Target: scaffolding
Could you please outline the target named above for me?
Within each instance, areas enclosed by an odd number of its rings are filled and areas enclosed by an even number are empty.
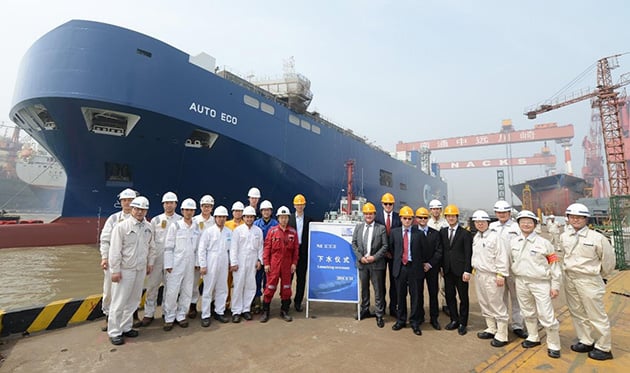
[[[628,268],[628,264],[630,263],[630,195],[610,196],[610,216],[613,230],[612,239],[612,243],[615,251],[616,261],[616,268],[622,270]]]

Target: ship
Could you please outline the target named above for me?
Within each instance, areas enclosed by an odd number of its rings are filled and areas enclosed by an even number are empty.
[[[255,186],[276,206],[290,206],[294,194],[306,195],[308,214],[319,219],[339,204],[345,179],[344,163],[352,159],[361,175],[364,196],[371,201],[379,201],[382,194],[388,191],[396,196],[397,205],[424,206],[433,198],[447,201],[447,184],[439,175],[429,174],[370,143],[351,130],[332,123],[316,112],[308,112],[308,105],[312,98],[309,79],[287,70],[282,79],[254,82],[217,67],[215,58],[205,53],[191,55],[152,37],[118,26],[86,20],[72,20],[50,31],[35,42],[26,53],[20,65],[10,116],[12,121],[31,136],[60,163],[68,176],[59,223],[96,224],[95,218],[100,222],[116,210],[116,196],[123,188],[133,188],[150,199],[150,216],[161,212],[160,197],[167,191],[173,191],[182,199],[190,197],[197,200],[206,193],[214,196],[216,205],[231,206],[234,201],[246,199],[248,188]]]
[[[22,149],[18,152],[17,159],[15,163],[15,171],[18,178],[28,184],[30,188],[38,197],[42,202],[40,209],[44,211],[61,211],[67,177],[63,168],[52,156],[45,151],[39,148],[36,144],[27,143],[22,145]]]

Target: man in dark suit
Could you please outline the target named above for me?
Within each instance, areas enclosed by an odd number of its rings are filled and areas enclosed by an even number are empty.
[[[458,329],[459,335],[465,335],[468,320],[469,308],[469,302],[468,291],[472,270],[471,260],[472,254],[472,235],[458,224],[459,209],[454,205],[449,205],[444,209],[444,214],[449,226],[441,229],[440,234],[443,245],[443,259],[442,264],[444,275],[446,299],[450,314],[451,321],[444,329],[451,330]],[[459,311],[457,306],[456,291],[460,300]]]
[[[440,268],[442,260],[442,245],[440,235],[438,231],[428,226],[429,212],[425,207],[418,208],[415,215],[417,226],[420,232],[424,234],[427,239],[427,245],[423,246],[422,255],[423,268],[429,296],[430,322],[432,326],[435,330],[440,330],[441,327],[438,321],[439,311],[438,295],[439,283],[438,281]],[[424,300],[423,281],[420,285],[419,289],[420,309],[420,315],[422,321],[425,316],[424,307]]]
[[[294,307],[297,312],[303,312],[302,302],[304,297],[308,264],[309,230],[309,224],[313,219],[305,215],[306,198],[301,194],[297,194],[293,200],[295,211],[295,213],[291,214],[289,220],[289,225],[297,230],[299,242],[299,257],[295,275],[296,275],[296,288],[294,300]]]
[[[394,205],[395,201],[394,196],[390,193],[384,193],[381,200],[383,211],[377,214],[374,221],[385,226],[388,238],[390,235],[391,229],[401,226],[401,221],[399,215],[394,210]],[[386,255],[386,260],[389,273],[389,312],[392,317],[397,317],[397,296],[394,278],[392,274],[392,259],[389,249]],[[385,288],[385,277],[382,281],[384,290]]]
[[[427,245],[426,238],[417,228],[413,227],[414,212],[410,207],[404,206],[400,211],[400,217],[402,221],[402,227],[392,228],[389,239],[389,250],[392,254],[392,272],[395,279],[396,289],[398,297],[398,308],[397,321],[391,328],[396,331],[405,327],[407,319],[407,293],[410,292],[410,298],[411,312],[409,316],[409,320],[414,333],[419,336],[422,335],[420,325],[422,321],[420,317],[419,289],[424,277],[422,254],[423,246]]]
[[[377,326],[380,328],[384,327],[384,298],[385,290],[382,284],[385,274],[386,263],[385,260],[385,254],[387,251],[387,242],[386,228],[382,225],[374,222],[376,211],[374,204],[368,202],[363,207],[364,222],[357,224],[353,233],[352,244],[352,248],[357,259],[357,267],[359,271],[359,277],[361,285],[361,304],[360,319],[372,316],[369,311],[370,301],[370,282],[371,280],[374,292],[376,311],[375,311]]]

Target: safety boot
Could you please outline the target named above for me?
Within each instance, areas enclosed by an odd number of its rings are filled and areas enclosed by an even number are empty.
[[[188,318],[193,319],[195,319],[197,315],[196,303],[191,303],[190,305],[188,315],[187,313]]]
[[[261,304],[261,298],[262,297],[258,296],[254,298],[252,305],[252,310],[254,314],[260,314],[262,309]]]
[[[261,318],[260,319],[261,324],[262,323],[266,323],[268,320],[269,319],[269,315],[270,303],[266,302],[263,303]]]
[[[292,321],[292,317],[288,314],[290,308],[291,300],[282,300],[281,303],[281,316],[284,321],[290,322]]]

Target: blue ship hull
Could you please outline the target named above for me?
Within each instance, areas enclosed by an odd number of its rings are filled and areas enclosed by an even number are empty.
[[[426,206],[433,197],[446,201],[447,188],[444,182],[390,156],[347,131],[308,113],[298,114],[270,95],[221,76],[190,62],[189,55],[153,38],[115,26],[87,21],[71,21],[46,34],[31,47],[22,61],[10,116],[14,122],[31,135],[62,163],[68,178],[62,212],[63,217],[90,217],[107,215],[115,211],[116,196],[123,188],[132,187],[150,199],[152,216],[161,211],[160,198],[165,191],[175,191],[181,200],[188,197],[198,200],[204,194],[214,195],[216,205],[230,206],[236,199],[245,202],[248,189],[254,185],[261,189],[263,199],[268,199],[277,207],[291,204],[293,195],[300,193],[306,195],[308,213],[321,219],[327,210],[336,209],[347,181],[344,163],[351,159],[355,161],[355,185],[362,185],[365,197],[376,202],[384,192],[396,195],[397,205]]]

